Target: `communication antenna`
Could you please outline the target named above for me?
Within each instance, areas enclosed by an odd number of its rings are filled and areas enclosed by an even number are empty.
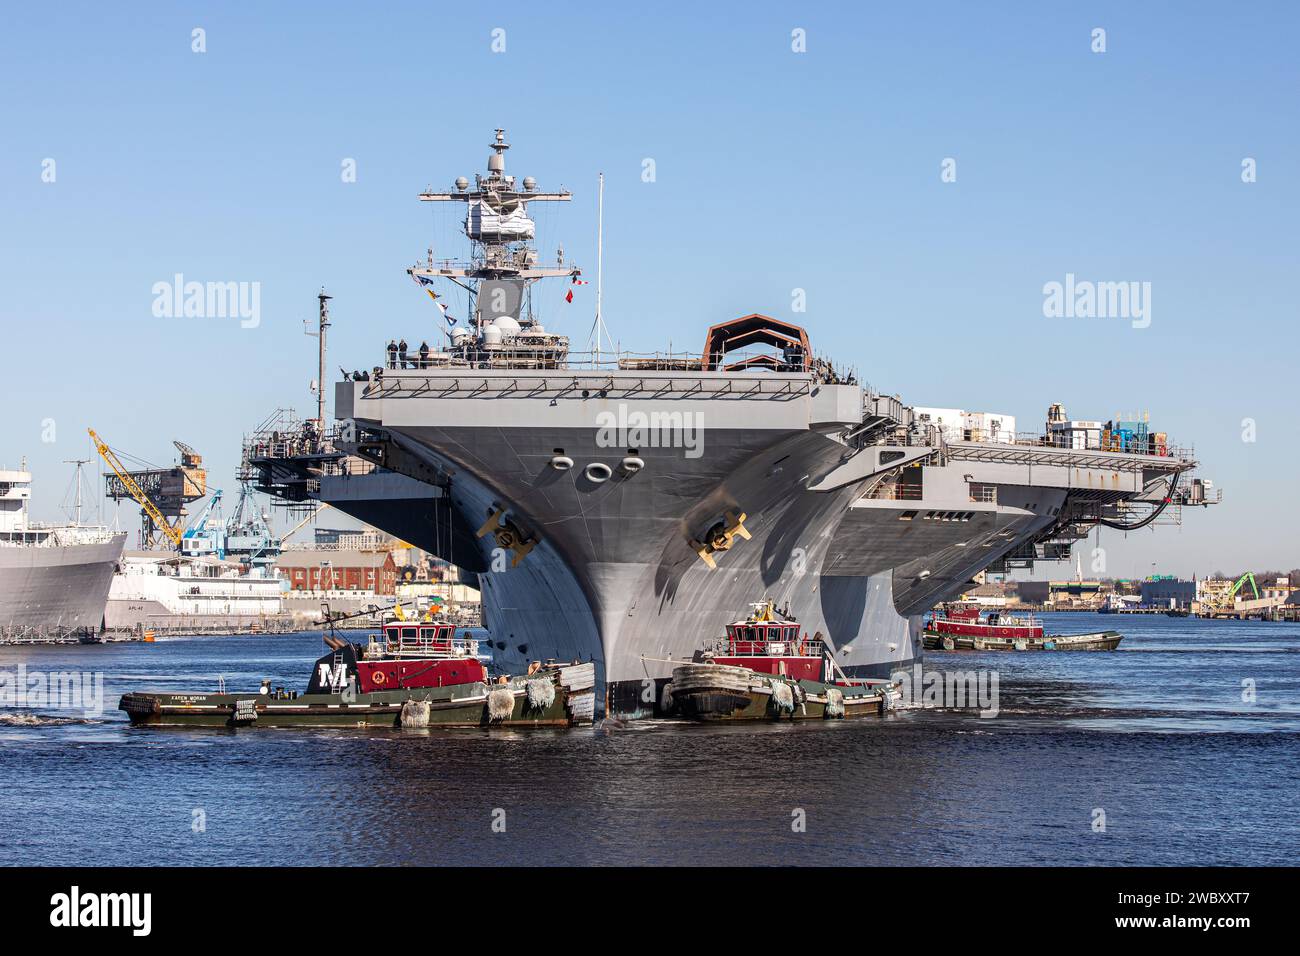
[[[318,295],[319,305],[319,320],[318,331],[313,332],[307,327],[304,319],[304,333],[309,336],[318,338],[318,378],[313,384],[317,397],[317,410],[318,436],[324,434],[325,426],[325,401],[326,349],[327,330],[330,325],[327,301],[333,299],[322,288]]]

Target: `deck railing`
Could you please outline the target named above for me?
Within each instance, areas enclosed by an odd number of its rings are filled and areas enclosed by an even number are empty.
[[[392,640],[371,635],[366,651],[366,658],[373,659],[386,656],[397,657],[407,656],[414,657],[461,657],[475,659],[479,657],[480,641],[472,638],[428,639],[419,639],[414,641]]]
[[[718,656],[770,657],[797,656],[819,658],[825,651],[825,644],[821,641],[804,639],[786,640],[733,639],[725,637],[716,639],[705,646],[706,651]]]
[[[924,499],[923,485],[911,483],[883,484],[874,490],[869,497],[876,500],[919,501]]]

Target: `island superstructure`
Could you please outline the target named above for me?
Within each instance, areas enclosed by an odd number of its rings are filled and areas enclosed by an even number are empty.
[[[951,435],[895,396],[878,394],[815,353],[805,328],[757,312],[712,325],[698,354],[571,353],[568,338],[544,330],[534,312],[531,289],[543,277],[585,281],[571,263],[542,267],[528,205],[569,198],[505,174],[505,135],[498,130],[486,176],[458,180],[454,192],[421,194],[426,202],[463,203],[471,256],[464,263],[427,261],[407,271],[421,285],[464,289],[471,305],[467,323],[451,330],[445,347],[418,357],[402,355],[335,384],[335,426],[308,421],[302,436],[255,434],[245,443],[245,473],[260,489],[292,502],[319,500],[477,574],[495,656],[507,665],[537,658],[595,660],[603,677],[608,713],[633,717],[653,714],[675,662],[689,658],[703,636],[720,632],[740,608],[764,597],[789,610],[850,677],[883,676],[920,658],[922,614],[935,604],[958,596],[978,571],[1059,559],[1097,523],[1129,528],[1179,517],[1183,504],[1206,503],[1191,454],[1171,445],[1116,451],[1070,446],[1056,435]]]

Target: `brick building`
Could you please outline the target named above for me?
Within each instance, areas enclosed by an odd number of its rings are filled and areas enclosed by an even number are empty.
[[[281,574],[289,583],[290,589],[296,591],[344,590],[349,591],[372,591],[378,595],[394,595],[397,579],[397,570],[392,553],[387,551],[376,552],[349,550],[302,550],[283,552],[276,563]]]

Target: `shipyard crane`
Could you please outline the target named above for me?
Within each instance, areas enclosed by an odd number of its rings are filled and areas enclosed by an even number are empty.
[[[180,546],[176,536],[185,529],[186,505],[207,496],[206,472],[200,455],[189,445],[176,440],[175,445],[180,455],[180,462],[170,467],[145,466],[136,470],[128,470],[117,453],[110,452],[112,459],[106,458],[112,468],[112,474],[105,474],[105,495],[116,502],[130,498],[141,505],[140,543],[146,550],[155,547],[165,535],[173,545]],[[90,430],[102,455],[107,446]]]
[[[281,541],[286,540],[318,516],[324,510],[330,507],[329,503],[319,502],[317,507],[312,510],[299,522],[281,536]]]
[[[181,547],[183,535],[179,522],[175,525],[169,522],[154,502],[146,493],[116,455],[92,428],[88,428],[88,433],[98,452],[114,473],[131,498],[135,500],[155,526],[169,537],[176,547]]]
[[[1254,577],[1252,572],[1246,572],[1237,580],[1228,594],[1228,598],[1230,602],[1234,599],[1244,583],[1248,581],[1254,594],[1254,600],[1260,600],[1260,594]]]
[[[274,534],[265,515],[259,511],[253,498],[253,489],[247,482],[241,486],[241,492],[235,512],[224,528],[226,554],[239,555],[240,560],[250,567],[273,565],[281,550],[281,539]],[[244,517],[248,508],[248,517]]]
[[[226,537],[225,528],[218,518],[215,522],[209,522],[208,518],[214,509],[218,509],[223,496],[223,490],[217,489],[208,502],[182,534],[181,551],[186,557],[196,557],[206,555],[214,555],[221,560],[226,556]]]

